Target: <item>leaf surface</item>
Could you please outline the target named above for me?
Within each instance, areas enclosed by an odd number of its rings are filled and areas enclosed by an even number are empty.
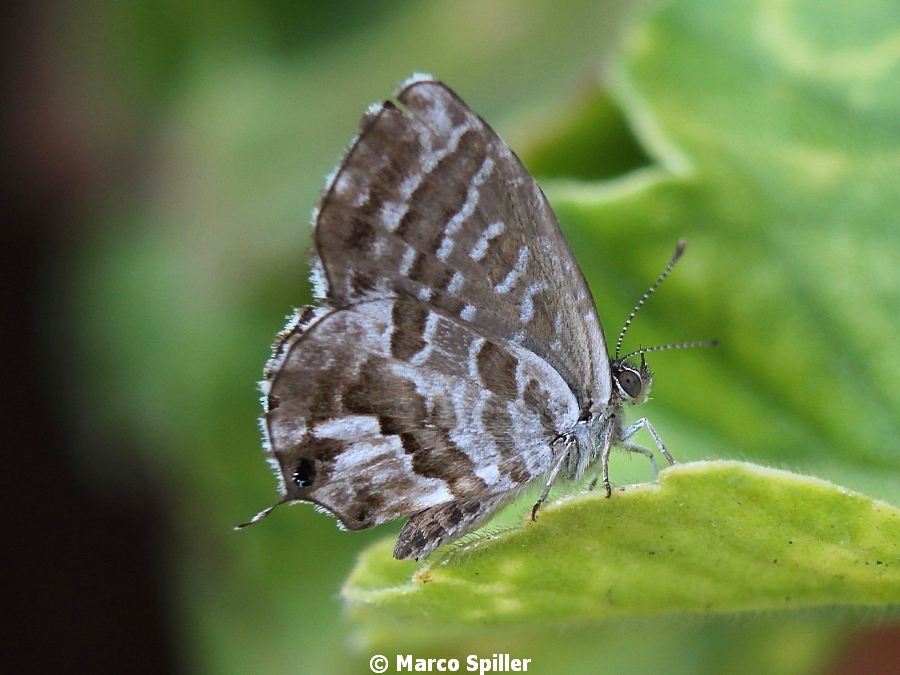
[[[391,561],[391,540],[376,544],[365,554],[343,593],[354,606],[376,608],[394,615],[466,622],[494,622],[545,619],[595,619],[664,612],[738,612],[835,605],[881,605],[900,603],[900,509],[813,478],[731,461],[679,464],[660,473],[660,484],[643,484],[617,490],[609,500],[596,491],[568,497],[541,511],[537,521],[507,532],[470,541],[442,553],[410,575],[415,566]]]

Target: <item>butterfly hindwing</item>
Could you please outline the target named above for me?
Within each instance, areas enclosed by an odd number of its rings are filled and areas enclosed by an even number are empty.
[[[283,337],[268,370],[265,427],[288,499],[314,502],[336,515],[347,529],[363,529],[385,521],[442,506],[448,514],[447,526],[455,532],[469,529],[531,481],[549,470],[554,458],[554,437],[577,422],[580,408],[564,381],[553,368],[527,350],[480,333],[474,327],[433,309],[419,300],[369,300],[340,309],[309,311]],[[410,547],[407,558],[422,555],[422,547]]]

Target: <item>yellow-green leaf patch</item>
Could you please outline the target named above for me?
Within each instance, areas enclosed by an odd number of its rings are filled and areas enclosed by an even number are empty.
[[[736,612],[833,605],[886,605],[900,602],[900,509],[817,479],[740,462],[716,461],[678,465],[661,472],[659,484],[642,484],[617,490],[609,500],[597,492],[579,494],[550,505],[539,513],[538,520],[513,530],[469,542],[437,555],[423,567],[391,561],[391,541],[377,544],[364,554],[343,592],[352,605],[373,607],[392,615],[467,622],[488,622],[572,618],[598,618],[666,612]]]

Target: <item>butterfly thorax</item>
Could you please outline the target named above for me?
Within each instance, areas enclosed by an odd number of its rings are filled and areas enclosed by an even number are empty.
[[[639,405],[647,400],[652,383],[652,374],[643,358],[639,367],[622,360],[614,360],[610,362],[612,388],[609,400],[603,405],[591,405],[585,419],[579,421],[573,430],[561,439],[564,446],[568,448],[569,456],[566,462],[566,478],[577,480],[582,477],[588,467],[597,460],[607,445],[616,445],[622,437],[627,424],[624,408],[624,404]]]

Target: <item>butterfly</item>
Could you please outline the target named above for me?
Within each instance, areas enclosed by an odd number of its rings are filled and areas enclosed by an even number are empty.
[[[423,560],[436,549],[479,527],[531,483],[543,480],[544,488],[532,511],[533,518],[559,474],[578,479],[599,458],[604,489],[609,497],[608,457],[613,446],[648,456],[656,472],[654,453],[631,440],[637,430],[645,427],[668,462],[675,462],[646,418],[627,427],[622,405],[645,402],[653,379],[643,355],[655,347],[618,357],[623,336],[636,311],[665,277],[685,248],[682,240],[668,266],[628,318],[611,359],[590,290],[544,194],[527,170],[496,133],[447,86],[428,75],[416,75],[401,85],[396,96],[405,112],[388,100],[369,108],[342,162],[328,180],[313,219],[312,281],[319,304],[298,310],[277,339],[262,382],[264,442],[284,498],[249,522],[258,522],[282,502],[307,501],[335,516],[347,530],[360,530],[409,515],[394,549],[395,558]]]

